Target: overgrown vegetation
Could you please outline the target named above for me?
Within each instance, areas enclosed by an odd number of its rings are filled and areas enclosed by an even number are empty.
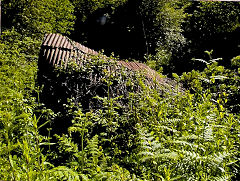
[[[142,11],[135,17],[142,17],[141,21],[136,21],[134,25],[127,21],[123,29],[141,37],[143,41],[140,49],[149,54],[148,61],[157,68],[166,60],[164,71],[172,70],[178,64],[172,59],[167,59],[154,53],[164,50],[169,57],[176,58],[186,47],[191,49],[190,54],[184,52],[179,58],[192,56],[194,63],[188,63],[193,66],[191,71],[180,74],[169,72],[176,83],[174,89],[165,87],[160,83],[153,80],[151,86],[147,83],[145,74],[129,72],[125,68],[117,66],[113,57],[109,60],[103,56],[91,57],[92,61],[82,60],[81,66],[70,63],[67,69],[57,68],[46,68],[37,60],[43,34],[47,32],[58,32],[75,37],[78,30],[72,28],[81,25],[88,30],[88,21],[96,14],[107,11],[115,23],[117,15],[123,12],[124,7],[133,7],[128,1],[47,1],[25,1],[3,0],[3,17],[12,17],[7,24],[5,20],[4,29],[0,43],[0,180],[163,180],[238,180],[240,171],[239,164],[240,155],[239,151],[240,141],[239,103],[240,59],[236,54],[231,54],[230,60],[215,59],[214,51],[205,51],[206,55],[204,59],[200,59],[195,42],[185,45],[185,40],[191,39],[190,33],[202,27],[205,33],[204,37],[220,36],[224,33],[231,33],[235,34],[238,30],[239,22],[233,22],[231,17],[238,17],[239,3],[234,4],[223,2],[197,2],[197,7],[192,3],[172,1],[151,2],[144,0],[137,4],[137,9]],[[210,14],[214,14],[226,6],[232,7],[234,11],[228,9],[218,16],[222,21],[209,27],[212,21]],[[197,18],[197,26],[191,28],[190,24]],[[145,35],[138,32],[136,27],[140,27],[145,31]],[[87,37],[80,37],[89,44],[87,34],[82,34]],[[201,46],[207,42],[207,38],[202,40]],[[129,58],[139,57],[130,53]],[[202,24],[202,20],[206,20],[207,25]],[[154,33],[151,38],[149,33],[154,30]],[[164,33],[157,32],[158,27]],[[184,85],[184,91],[178,88]]]

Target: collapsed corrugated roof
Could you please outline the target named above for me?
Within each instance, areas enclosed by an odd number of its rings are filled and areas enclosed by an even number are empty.
[[[72,40],[65,36],[63,36],[59,34],[47,34],[44,38],[41,48],[40,59],[42,61],[46,61],[51,65],[55,67],[56,66],[61,66],[65,68],[67,68],[69,61],[72,61],[80,65],[81,61],[81,60],[89,58],[89,56],[94,55],[99,55],[99,53],[82,45],[79,43]],[[167,85],[169,88],[169,86],[174,89],[174,84],[172,80],[167,78],[161,78],[157,72],[153,70],[143,63],[133,62],[117,61],[117,64],[126,68],[131,71],[138,71],[143,72],[146,77],[156,81],[163,85]]]

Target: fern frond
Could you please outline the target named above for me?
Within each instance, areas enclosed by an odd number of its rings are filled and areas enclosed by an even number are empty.
[[[161,125],[163,126],[158,126],[158,128],[163,128],[161,129],[166,130],[174,133],[178,131],[177,130],[172,128],[168,126],[165,126]]]
[[[152,150],[152,147],[147,145],[149,145],[149,143],[147,142],[143,142],[148,144],[143,144],[142,147],[143,150]]]
[[[176,140],[167,141],[170,142],[168,143],[175,144],[179,144],[185,146],[189,146],[191,148],[196,147],[196,145],[192,143],[186,142],[188,141]]]
[[[153,151],[154,150],[158,150],[163,148],[162,144],[158,141],[154,140],[156,141],[154,141],[151,143]]]
[[[218,75],[216,76],[210,76],[211,80],[213,77],[213,79],[222,80],[227,79],[229,77]]]
[[[51,170],[50,171],[50,178],[54,179],[55,180],[80,180],[78,173],[69,168],[65,166],[59,166],[57,167],[56,167]],[[89,179],[85,179],[86,181]]]
[[[60,135],[55,135],[55,137],[59,140],[58,143],[60,147],[60,149],[64,150],[63,151],[71,153],[75,153],[79,152],[79,150],[77,144],[73,143],[71,138],[68,138],[67,135],[59,136]]]
[[[154,161],[155,159],[166,160],[177,160],[179,158],[179,154],[176,152],[171,152],[167,153],[156,153],[154,156]]]
[[[151,152],[143,151],[137,154],[141,156],[147,156],[145,155],[149,156],[153,156],[155,155]]]
[[[191,160],[198,160],[202,158],[199,154],[195,152],[182,150],[183,151],[178,151],[183,154],[185,158],[189,158]]]
[[[213,137],[213,133],[212,126],[209,126],[205,127],[203,134],[203,139],[206,141],[213,141],[214,140]]]
[[[188,135],[184,135],[186,136],[179,137],[179,140],[197,140],[198,138],[198,136],[194,134],[190,134]]]
[[[231,180],[231,177],[230,176],[226,176],[225,174],[225,176],[211,177],[211,180],[216,181],[227,181]]]
[[[211,59],[210,62],[212,63],[216,62],[220,60],[222,60],[222,58],[217,58],[215,59]]]
[[[192,58],[192,60],[201,62],[207,65],[210,63],[202,59],[200,59]]]
[[[205,78],[201,77],[198,79],[204,81],[202,82],[210,83],[211,81],[212,80]]]
[[[98,156],[99,152],[98,145],[98,135],[95,135],[92,139],[88,141],[88,143],[86,147],[86,149],[88,152],[89,153],[90,153],[93,158]]]
[[[215,153],[213,156],[209,157],[211,158],[211,161],[213,161],[217,164],[220,165],[218,164],[224,163],[222,162],[228,158],[233,155],[233,154],[226,152],[217,152],[219,153]]]

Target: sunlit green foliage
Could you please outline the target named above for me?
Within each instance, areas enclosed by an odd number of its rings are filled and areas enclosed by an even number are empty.
[[[46,33],[55,33],[70,34],[70,31],[73,30],[74,20],[75,18],[73,14],[74,6],[67,0],[43,0],[45,1],[39,0],[11,0],[9,1],[6,0],[2,1],[3,11],[3,27],[11,28],[13,26],[19,31],[26,36],[31,36],[42,37]]]
[[[240,77],[239,56],[233,54],[229,67],[221,65],[221,59],[213,59],[213,51],[206,51],[208,59],[200,59],[196,56],[195,60],[205,67],[202,71],[194,70],[179,75],[172,73],[176,83],[169,85],[158,84],[153,80],[154,87],[149,85],[142,74],[130,73],[123,68],[116,69],[113,56],[110,60],[103,56],[92,57],[90,61],[82,61],[82,68],[72,62],[67,69],[55,68],[51,77],[45,74],[45,81],[43,87],[37,76],[38,67],[37,62],[40,45],[39,38],[46,32],[57,32],[67,34],[72,28],[74,24],[73,8],[81,14],[81,21],[99,8],[117,8],[127,1],[73,1],[73,6],[68,0],[54,1],[25,1],[3,0],[4,16],[9,18],[9,23],[4,25],[4,29],[15,26],[3,32],[0,42],[0,180],[7,180],[103,180],[204,180],[238,180],[240,169],[239,164],[240,106]],[[165,50],[167,57],[185,42],[181,26],[186,15],[184,11],[185,2],[171,1],[152,1],[142,0],[138,8],[146,26],[141,26],[146,32],[147,47],[158,53]],[[199,2],[198,11],[194,12],[192,17],[197,17],[197,28],[203,28],[206,36],[238,30],[238,4]],[[160,54],[161,62],[152,62],[159,65],[165,61],[164,55]],[[209,14],[217,15],[214,20],[210,20],[205,23],[203,20],[212,18]],[[48,94],[62,91],[63,94]],[[221,15],[219,8],[225,10]],[[215,19],[217,24],[211,24]],[[227,18],[228,24],[224,23]]]
[[[0,78],[0,143],[0,178],[6,180],[33,180],[37,174],[41,176],[43,173],[46,165],[45,162],[46,158],[41,152],[40,144],[44,139],[38,132],[37,118],[33,116],[34,104],[35,98],[30,95],[35,88],[35,81],[37,69],[36,54],[37,50],[33,49],[39,42],[29,38],[23,38],[14,30],[10,32],[8,31],[3,34],[0,44]]]

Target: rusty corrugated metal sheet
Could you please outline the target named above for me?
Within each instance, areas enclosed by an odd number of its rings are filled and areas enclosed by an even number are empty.
[[[62,66],[66,68],[70,58],[74,63],[80,64],[82,59],[86,59],[91,55],[98,55],[99,53],[82,45],[79,43],[72,40],[65,36],[63,36],[59,34],[47,34],[44,38],[41,48],[42,52],[41,50],[40,57],[41,61],[46,61],[52,66]],[[142,63],[133,62],[117,61],[117,64],[126,68],[130,70],[131,71],[138,71],[143,72],[144,75],[148,78],[152,80],[155,80],[161,84],[165,84],[169,86],[172,81],[166,78],[161,78],[158,73],[150,68],[146,65]]]
[[[42,50],[40,55],[42,60],[43,61],[47,61],[50,65],[55,66],[63,66],[66,68],[68,62],[71,57],[74,62],[75,60],[78,64],[80,63],[76,61],[84,58],[87,58],[87,54],[93,55],[97,55],[99,53],[97,52],[92,50],[74,41],[73,41],[66,37],[59,34],[48,34],[44,36],[44,40],[41,47]]]

